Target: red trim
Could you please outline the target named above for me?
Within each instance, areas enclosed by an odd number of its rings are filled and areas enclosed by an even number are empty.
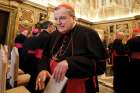
[[[41,59],[43,55],[43,50],[41,49],[37,49],[35,50],[28,50],[29,55],[30,54],[34,54],[34,55],[36,58]]]
[[[112,62],[112,65],[114,65],[114,56],[116,56],[116,51],[114,49],[111,55],[112,59],[111,57],[112,61],[111,59]]]
[[[66,92],[67,93],[86,93],[85,85],[85,81],[89,79],[90,78],[85,78],[81,79],[70,79],[67,81]],[[57,63],[53,58],[50,63],[51,72],[52,74],[54,70],[57,64]],[[93,80],[95,88],[96,88],[96,76],[93,76]],[[77,84],[78,84],[78,85],[77,86]]]
[[[96,84],[97,80],[96,82],[97,78],[96,80],[97,76],[93,76],[93,81],[95,89],[97,88],[97,82]]]
[[[21,43],[15,43],[15,47],[18,48],[23,48],[23,44]]]
[[[57,64],[56,60],[52,59],[51,58],[50,65],[51,73],[53,73],[55,68]]]
[[[67,83],[66,92],[67,93],[86,93],[85,85],[85,81],[89,78],[85,78],[83,79],[69,79]],[[77,86],[77,84],[78,84],[78,85]]]
[[[43,50],[41,49],[36,49],[35,52],[35,57],[39,59],[41,59],[43,55]]]
[[[130,58],[135,59],[140,59],[140,52],[132,52]]]

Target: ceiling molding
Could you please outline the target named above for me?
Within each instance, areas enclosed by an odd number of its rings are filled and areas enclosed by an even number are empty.
[[[8,0],[11,1],[15,1],[19,3],[22,3],[28,0]]]
[[[140,19],[140,15],[136,15],[135,18],[136,19]]]
[[[94,23],[82,18],[77,18],[77,21],[86,23],[91,25],[95,24]]]
[[[109,20],[103,20],[99,22],[93,22],[94,25],[99,24],[111,23],[118,22],[127,21],[137,19],[134,17],[128,17],[126,18],[122,18]]]
[[[32,6],[37,8],[42,9],[47,11],[48,8],[45,6],[32,2],[27,0],[25,3],[24,1],[24,3]]]

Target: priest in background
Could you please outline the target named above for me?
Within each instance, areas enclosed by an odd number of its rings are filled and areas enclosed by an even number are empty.
[[[140,28],[136,28],[134,29],[133,30],[133,37],[130,39],[128,41],[126,45],[126,46],[130,60],[129,64],[129,68],[128,72],[129,70],[128,83],[128,87],[129,85],[128,89],[129,93],[130,93],[131,90],[131,93],[139,93],[140,91],[138,84],[140,84],[140,72],[139,74],[140,68]]]
[[[15,47],[18,48],[19,56],[19,68],[23,70],[24,68],[24,66],[23,59],[24,61],[23,56],[24,42],[24,40],[25,42],[28,37],[28,35],[29,31],[26,29],[22,27],[21,29],[20,27],[19,35],[18,33],[15,39]]]

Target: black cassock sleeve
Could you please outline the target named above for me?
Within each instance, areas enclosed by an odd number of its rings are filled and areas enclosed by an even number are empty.
[[[43,54],[42,58],[38,64],[38,71],[40,72],[42,70],[48,70],[49,72],[49,49],[50,37],[51,35],[47,32],[42,32],[39,37],[40,41],[39,41],[41,44],[41,49],[43,50]]]
[[[68,71],[66,75],[67,77],[72,78],[79,78],[90,77],[94,75],[95,75],[95,63],[96,63],[100,60],[105,60],[107,58],[107,54],[103,45],[99,36],[96,31],[87,29],[90,31],[80,31],[82,32],[78,31],[80,32],[76,33],[80,35],[75,35],[76,38],[74,38],[74,47],[73,56],[67,57],[66,60],[68,61],[69,67]]]

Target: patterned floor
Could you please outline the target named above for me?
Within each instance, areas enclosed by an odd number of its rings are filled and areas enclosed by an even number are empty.
[[[98,79],[100,83],[101,84],[110,88],[113,88],[113,77],[111,76],[107,76],[104,74],[100,76],[99,75]]]
[[[114,93],[112,88],[110,88],[101,84],[99,84],[100,91],[98,92],[101,93]]]
[[[98,77],[99,82],[100,92],[98,93],[114,93],[113,90],[113,77],[111,76],[109,76],[105,74],[102,75]]]

